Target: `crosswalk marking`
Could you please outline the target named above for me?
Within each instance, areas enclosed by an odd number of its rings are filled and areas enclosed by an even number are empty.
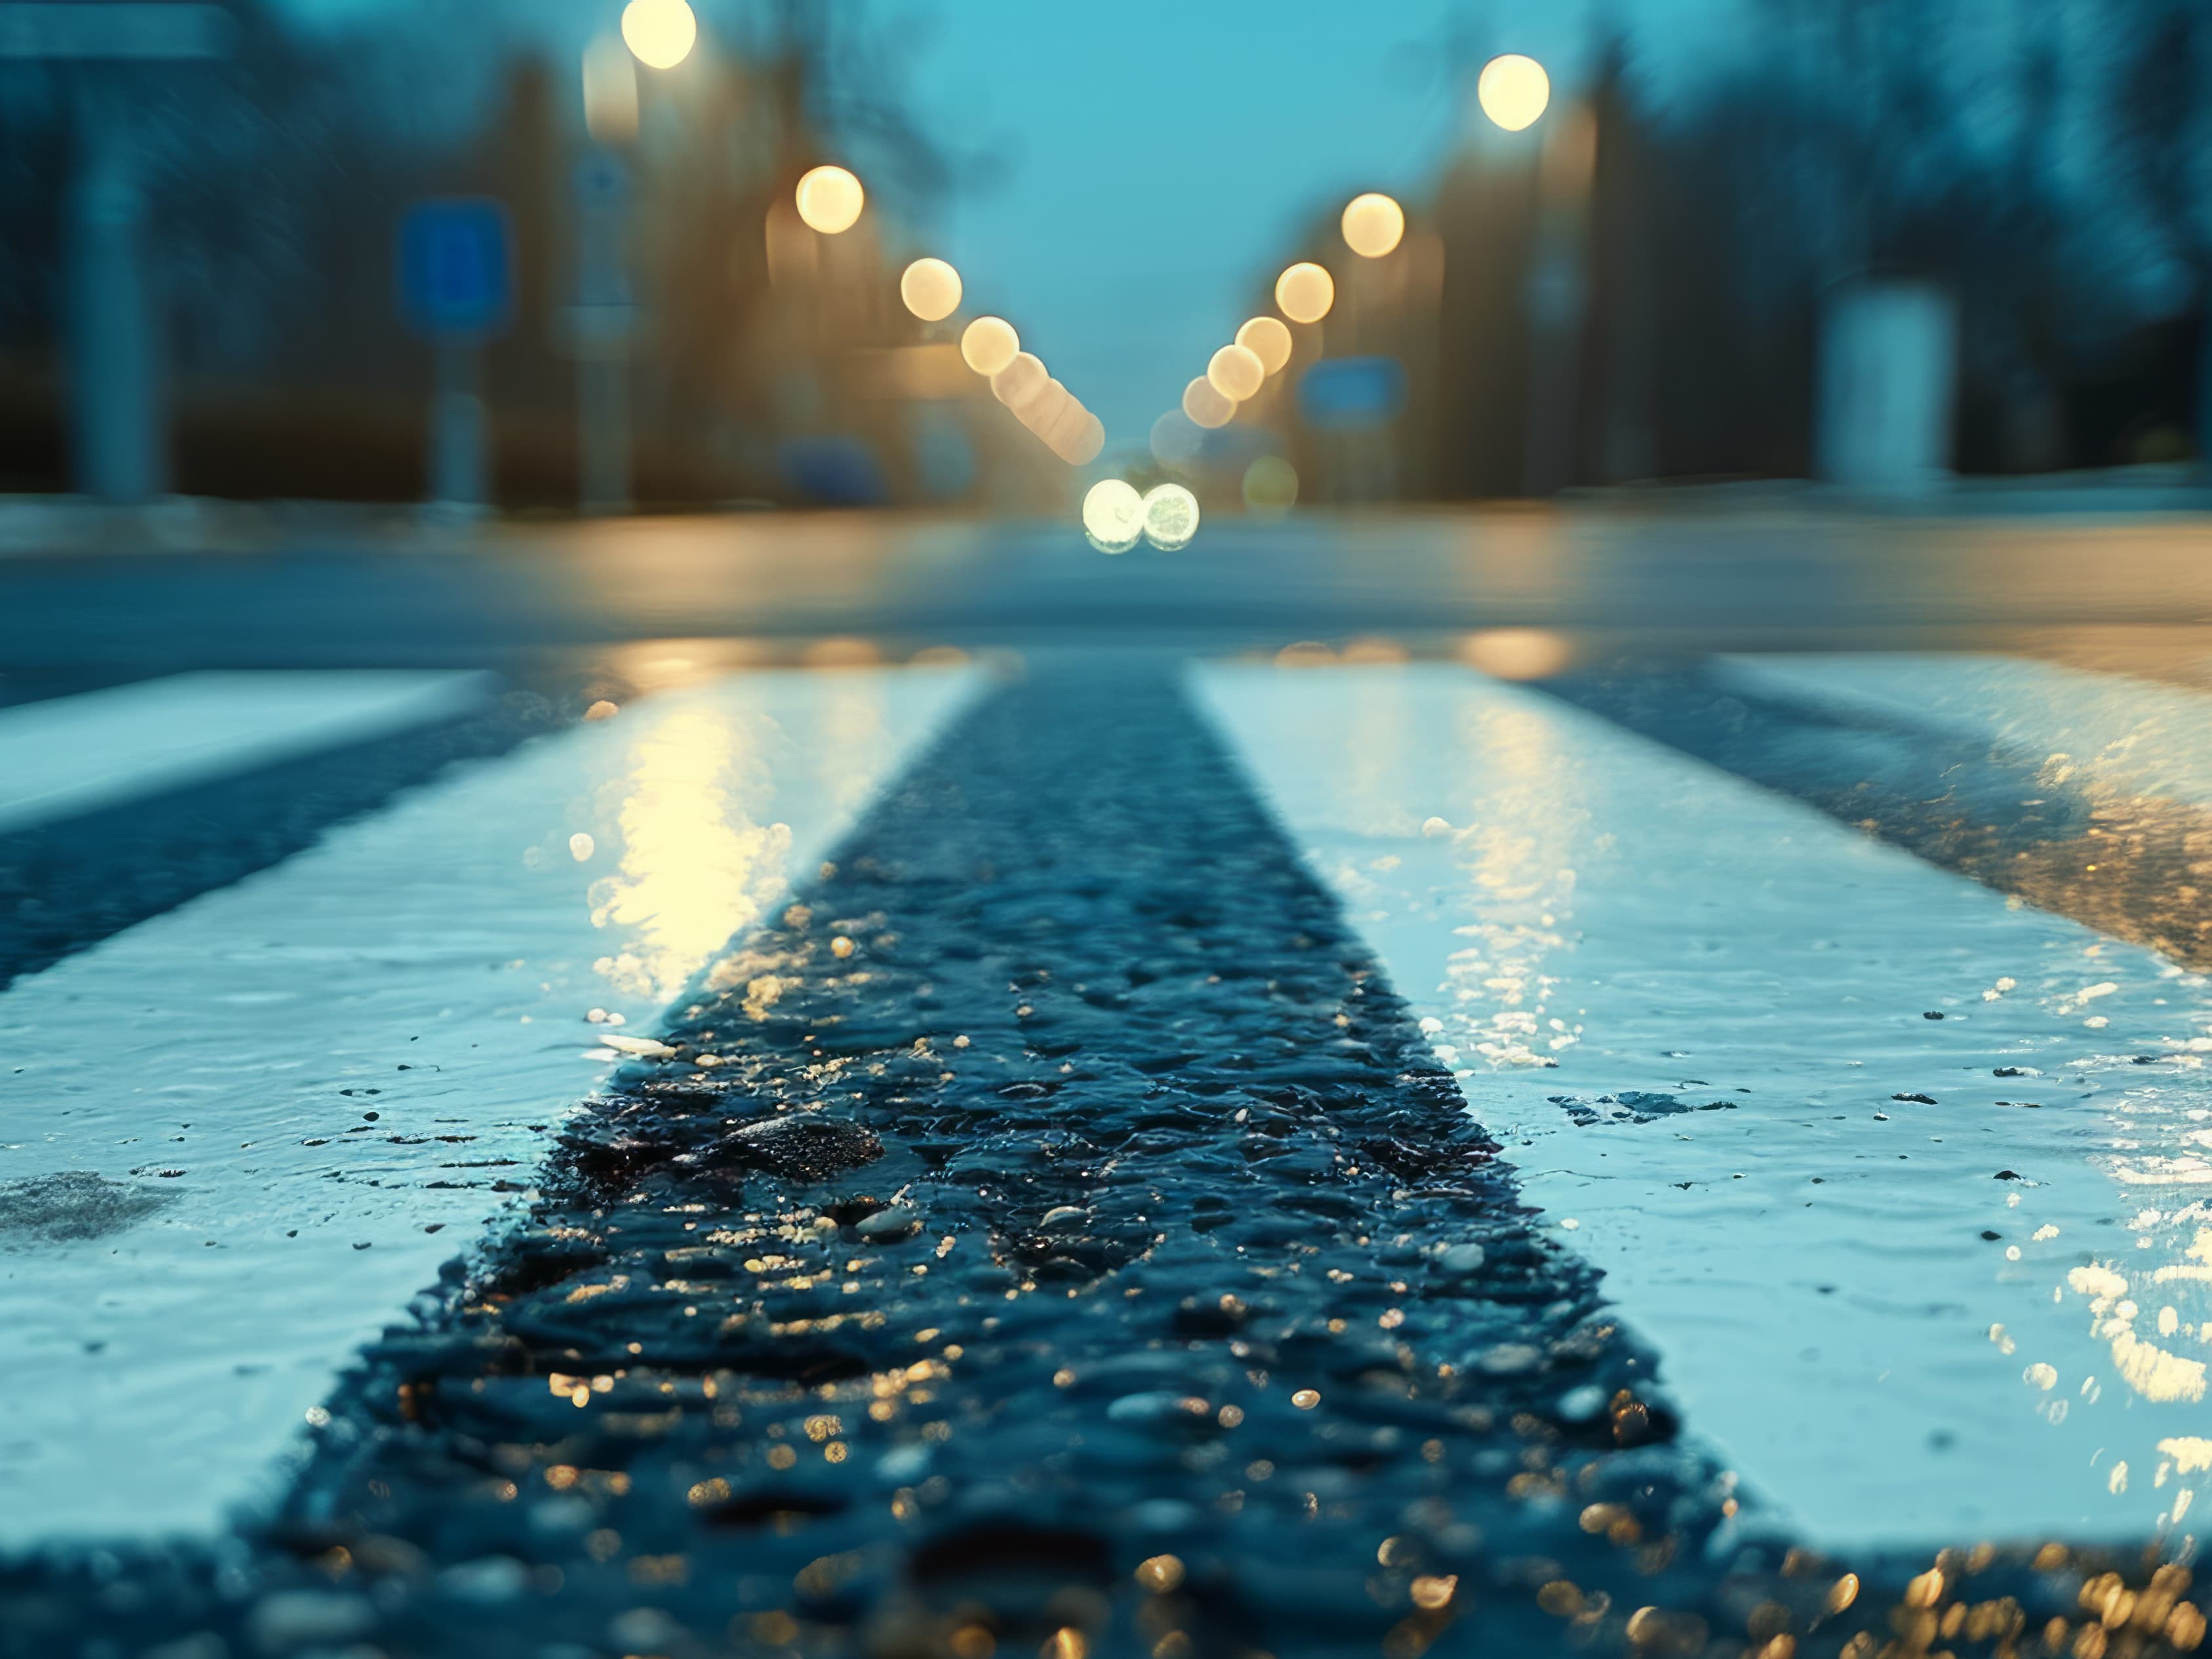
[[[2212,805],[2212,696],[2185,688],[2034,660],[1998,655],[1864,653],[1739,655],[1718,659],[1723,674],[1753,690],[1972,736],[2041,766],[2052,782],[2155,797],[2200,806]]]
[[[212,672],[177,675],[0,710],[0,831],[20,829],[274,762],[468,714],[485,702],[495,681],[481,673],[369,670]]]
[[[2201,1065],[2212,1043],[2212,999],[2202,977],[1923,864],[1794,805],[1532,693],[1434,667],[1298,674],[1224,667],[1199,676],[1202,695],[1435,1038],[1559,1237],[1601,1267],[1623,1316],[1655,1342],[1687,1425],[1728,1453],[1762,1510],[1836,1546],[2191,1533],[2209,1455],[2204,1364],[2212,1355],[2212,1098]]]
[[[0,1443],[0,1544],[200,1529],[278,1485],[283,1452],[349,1354],[471,1241],[471,1229],[529,1181],[563,1111],[606,1071],[595,1006],[645,1032],[671,995],[824,854],[878,787],[976,687],[970,671],[741,675],[665,696],[454,775],[286,863],[114,937],[0,995],[0,1173],[11,1180],[88,1170],[167,1202],[123,1231],[61,1243],[0,1236],[0,1349],[12,1386]]]

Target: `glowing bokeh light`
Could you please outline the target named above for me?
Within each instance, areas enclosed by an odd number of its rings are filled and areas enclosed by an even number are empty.
[[[631,0],[622,15],[621,31],[625,44],[639,61],[655,70],[669,70],[683,63],[694,48],[698,33],[696,15],[685,0]]]
[[[962,280],[954,267],[940,258],[925,258],[911,263],[902,275],[900,285],[901,297],[909,311],[920,319],[933,323],[949,316],[958,307],[963,292]]]
[[[1107,478],[1092,486],[1082,503],[1082,522],[1087,538],[1097,550],[1112,555],[1130,551],[1143,539],[1146,519],[1145,499],[1134,487],[1121,478]]]
[[[1198,501],[1191,491],[1180,484],[1170,483],[1156,486],[1143,497],[1144,536],[1156,548],[1170,552],[1188,546],[1197,532],[1200,517]]]
[[[1004,367],[991,377],[991,392],[1003,404],[1018,412],[1025,404],[1042,392],[1051,379],[1042,362],[1030,352],[1018,352]]]
[[[1248,510],[1259,516],[1279,516],[1289,512],[1297,501],[1299,481],[1296,470],[1287,459],[1278,456],[1263,456],[1255,459],[1245,471],[1242,484],[1243,497]]]
[[[1029,430],[1050,445],[1056,426],[1081,409],[1063,383],[1048,376],[1042,386],[1033,394],[1009,406]]]
[[[1295,323],[1310,324],[1320,321],[1332,308],[1334,297],[1334,281],[1326,269],[1316,264],[1304,262],[1292,264],[1282,273],[1275,288],[1277,307]]]
[[[1058,451],[1063,459],[1073,466],[1085,466],[1097,459],[1104,448],[1106,434],[1103,421],[1095,414],[1085,410],[1081,422],[1066,445]]]
[[[1561,672],[1572,663],[1575,653],[1570,640],[1547,630],[1525,628],[1503,628],[1467,635],[1461,642],[1460,656],[1468,665],[1495,678],[1510,680],[1528,680],[1546,678]]]
[[[1004,319],[987,315],[971,322],[963,334],[960,347],[963,358],[970,369],[987,377],[994,376],[1011,364],[1021,349],[1018,332]]]
[[[1226,425],[1234,416],[1237,403],[1206,377],[1198,377],[1189,381],[1182,398],[1182,409],[1185,415],[1200,427],[1212,429]]]
[[[594,40],[584,52],[582,61],[582,89],[586,130],[594,142],[602,144],[625,144],[636,139],[639,125],[639,103],[635,59],[623,41],[608,35]]]
[[[1268,376],[1279,373],[1288,362],[1293,350],[1293,338],[1287,326],[1278,319],[1267,315],[1249,319],[1237,331],[1235,343],[1257,356]]]
[[[1196,464],[1202,456],[1206,435],[1179,407],[1160,416],[1149,432],[1149,447],[1155,460],[1163,467],[1173,471],[1182,471]]]
[[[858,179],[846,168],[826,164],[811,169],[799,179],[794,197],[801,219],[810,228],[825,234],[838,234],[850,228],[858,220],[865,204],[865,191]]]
[[[1542,116],[1550,101],[1551,89],[1548,76],[1540,64],[1523,55],[1506,54],[1493,59],[1484,67],[1478,80],[1477,96],[1484,112],[1495,125],[1508,131],[1523,131]]]
[[[1256,353],[1242,345],[1233,344],[1220,348],[1209,361],[1206,379],[1233,403],[1240,403],[1254,396],[1261,387],[1267,375],[1264,362]]]
[[[1340,222],[1343,238],[1350,250],[1362,258],[1378,258],[1391,253],[1401,243],[1407,226],[1404,212],[1395,199],[1379,192],[1368,192],[1357,197],[1345,208]]]

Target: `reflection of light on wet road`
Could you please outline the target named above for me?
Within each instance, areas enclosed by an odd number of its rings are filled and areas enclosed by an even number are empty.
[[[11,1179],[84,1170],[113,1184],[89,1194],[167,1200],[112,1235],[60,1244],[0,1237],[0,1356],[17,1383],[0,1447],[0,1540],[204,1528],[278,1477],[273,1463],[353,1351],[471,1242],[472,1229],[528,1184],[553,1128],[600,1073],[583,1054],[615,1035],[646,1041],[663,989],[707,964],[793,855],[818,859],[902,757],[951,714],[976,681],[968,672],[749,674],[626,704],[612,715],[461,769],[332,833],[317,848],[22,979],[0,998],[0,1136]],[[591,971],[595,956],[629,959],[634,996]],[[589,884],[619,854],[618,886],[598,895],[607,926],[594,928]],[[670,663],[697,654],[681,643],[638,659]]]
[[[745,714],[693,704],[673,712],[637,744],[620,789],[621,872],[593,887],[592,921],[629,941],[625,949],[596,961],[595,969],[627,994],[663,1000],[673,996],[699,964],[739,931],[757,924],[763,903],[783,886],[792,837],[788,825],[754,818],[771,809],[775,790]]]
[[[1738,1459],[1749,1491],[1832,1543],[2185,1534],[2209,1467],[2196,1451],[2212,1331],[2211,993],[2203,977],[1923,864],[1808,811],[1542,698],[1448,669],[1209,672],[1205,689],[1285,817],[1428,1027],[1562,1241],[1600,1266],[1623,1316],[1654,1341],[1687,1425]]]

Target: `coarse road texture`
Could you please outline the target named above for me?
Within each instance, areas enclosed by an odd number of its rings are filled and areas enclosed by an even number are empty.
[[[2148,1556],[1961,1548],[1914,1563],[1820,1561],[1736,1516],[1728,1479],[1678,1435],[1644,1352],[1607,1316],[1595,1273],[1532,1231],[1504,1169],[1407,1015],[1161,663],[1102,656],[1032,662],[891,790],[821,879],[675,1010],[665,1042],[574,1121],[527,1222],[417,1303],[318,1413],[317,1450],[276,1518],[222,1547],[45,1558],[0,1571],[0,1652],[225,1659],[226,1656],[952,1655],[1693,1654],[2163,1654],[2202,1638],[2186,1569]]]

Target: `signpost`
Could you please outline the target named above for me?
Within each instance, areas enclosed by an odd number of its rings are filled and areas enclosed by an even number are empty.
[[[511,236],[507,210],[495,200],[480,197],[426,199],[412,207],[403,220],[400,234],[400,297],[403,313],[412,326],[434,342],[436,363],[428,471],[432,501],[459,509],[480,509],[489,503],[489,422],[483,394],[482,346],[507,326],[512,312]]]
[[[207,64],[228,57],[235,29],[229,14],[218,6],[174,0],[150,0],[144,3],[0,3],[0,59],[35,60],[72,68],[78,170],[65,202],[66,330],[73,482],[78,491],[111,503],[137,504],[156,496],[164,485],[164,441],[160,386],[160,331],[145,254],[145,203],[133,117],[131,68]]]
[[[569,342],[577,362],[580,508],[586,514],[617,514],[629,510],[632,499],[631,346],[635,315],[628,274],[628,232],[632,186],[629,170],[619,157],[606,149],[594,149],[578,165],[573,180],[577,234],[578,302],[570,313]]]

